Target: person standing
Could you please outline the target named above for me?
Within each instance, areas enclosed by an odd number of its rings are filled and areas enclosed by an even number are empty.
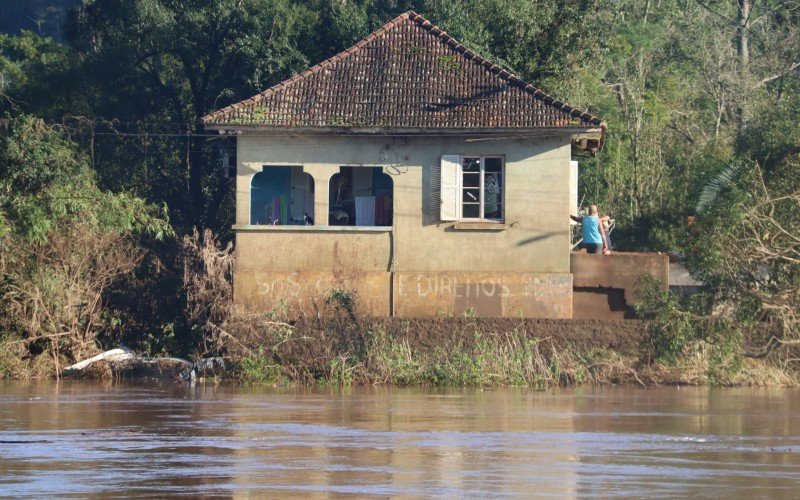
[[[607,214],[599,217],[603,231],[604,240],[605,248],[603,252],[604,256],[605,255],[611,254],[612,247],[610,231],[611,227],[611,217]]]
[[[602,254],[606,248],[606,240],[604,227],[598,215],[598,209],[596,205],[589,206],[589,215],[581,216],[576,216],[570,215],[571,219],[581,224],[583,237],[583,247],[591,254]]]

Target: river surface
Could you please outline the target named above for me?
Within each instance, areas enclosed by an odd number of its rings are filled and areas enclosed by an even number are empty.
[[[355,496],[452,497],[551,496],[800,497],[800,391],[785,389],[626,388],[614,389],[562,389],[539,392],[521,389],[410,389],[387,388],[322,389],[279,389],[256,386],[104,383],[100,382],[25,383],[0,381],[0,496],[52,497],[161,496]]]

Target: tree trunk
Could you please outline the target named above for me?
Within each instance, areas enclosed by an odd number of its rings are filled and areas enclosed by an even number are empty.
[[[749,41],[750,15],[754,0],[738,0],[737,19],[737,52],[739,65],[740,89],[736,112],[736,119],[737,127],[741,128],[747,120],[746,95],[749,88]]]
[[[193,226],[198,227],[202,227],[206,224],[205,215],[205,196],[203,188],[203,183],[205,171],[202,150],[204,145],[202,138],[194,134],[190,142],[190,149],[188,153],[189,171],[189,193],[191,201],[192,211],[190,219]]]
[[[738,29],[737,34],[738,40],[738,53],[741,75],[743,78],[747,78],[747,72],[749,64],[749,19],[753,0],[738,0],[739,5],[738,12]]]

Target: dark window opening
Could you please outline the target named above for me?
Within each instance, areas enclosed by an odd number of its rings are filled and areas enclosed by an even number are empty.
[[[383,172],[382,167],[341,167],[340,172],[332,176],[329,185],[329,225],[336,226],[391,226],[393,222],[393,182],[390,176]]]
[[[313,225],[314,211],[314,182],[310,174],[303,172],[303,167],[293,166],[264,166],[262,171],[254,175],[251,182],[250,203],[250,223],[254,225]]]

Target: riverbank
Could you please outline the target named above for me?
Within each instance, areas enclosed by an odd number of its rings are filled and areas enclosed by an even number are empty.
[[[234,377],[240,380],[276,384],[309,383],[418,385],[519,386],[537,387],[582,385],[726,385],[793,386],[798,383],[794,374],[773,365],[768,360],[742,359],[730,364],[715,355],[711,345],[695,344],[678,363],[666,364],[656,360],[653,350],[651,322],[639,320],[561,320],[440,317],[411,319],[393,318],[362,319],[334,317],[326,321],[262,322],[256,327],[252,322],[234,323],[220,337],[232,363]]]
[[[640,385],[797,386],[797,376],[765,359],[739,359],[734,363],[715,357],[712,344],[694,343],[677,363],[660,362],[654,351],[651,322],[643,320],[560,320],[460,317],[412,318],[358,318],[343,311],[323,317],[278,320],[275,316],[231,315],[223,325],[213,327],[206,340],[225,361],[225,371],[198,372],[195,376],[277,385],[308,385],[317,384],[346,385],[507,386],[543,387],[586,385]],[[155,363],[148,357],[145,362],[98,362],[81,372],[72,371],[66,375],[93,378],[165,378],[186,379],[186,365]],[[64,374],[65,361],[42,356],[26,358],[20,351],[24,343],[6,340],[0,343],[0,373],[5,378],[43,378]]]

